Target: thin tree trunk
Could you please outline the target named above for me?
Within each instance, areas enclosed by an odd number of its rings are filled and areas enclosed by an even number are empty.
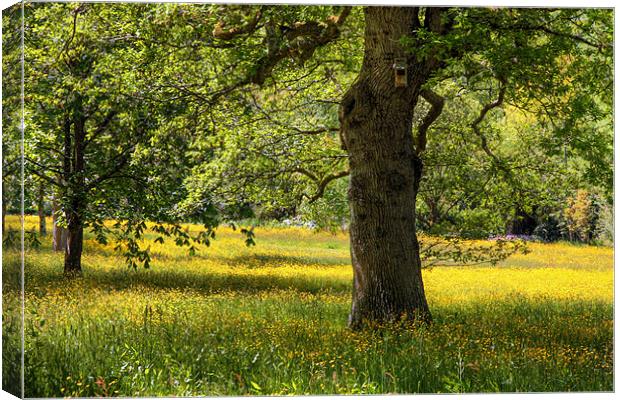
[[[434,197],[428,197],[425,202],[429,210],[428,228],[435,226],[440,221],[441,217],[439,210],[439,204],[438,206],[439,201]]]
[[[64,274],[68,276],[72,276],[81,275],[82,271],[81,260],[83,245],[83,215],[86,203],[84,188],[85,184],[84,174],[85,170],[84,150],[85,130],[85,119],[82,113],[81,103],[78,103],[74,117],[73,142],[71,144],[71,137],[65,137],[65,178],[68,182],[70,197],[66,205],[65,214],[67,222],[67,243],[65,249]]]
[[[44,236],[47,232],[46,227],[46,219],[44,207],[44,191],[43,184],[40,184],[37,200],[37,208],[39,220],[39,232],[40,236]]]
[[[5,224],[7,209],[7,200],[3,195],[2,200],[2,234],[4,238],[5,230]]]
[[[406,56],[399,44],[403,37],[411,34],[418,19],[418,8],[392,7],[366,7],[365,55],[361,71],[356,82],[343,98],[340,109],[342,141],[349,154],[350,171],[349,200],[351,216],[350,235],[354,282],[352,306],[348,324],[354,329],[362,327],[368,322],[384,322],[407,318],[420,318],[428,321],[431,317],[425,296],[415,221],[416,197],[422,170],[422,163],[415,153],[412,132],[413,112],[425,77],[420,68],[408,57],[406,87],[395,87],[394,59]]]
[[[63,228],[58,225],[57,216],[60,211],[55,195],[52,198],[52,247],[55,252],[64,251],[66,247],[67,239],[67,231]]]
[[[527,213],[518,205],[516,205],[515,209],[510,221],[508,222],[506,232],[507,234],[520,235],[531,235],[534,231],[537,225],[537,221],[535,217]]]
[[[68,217],[67,241],[65,254],[64,273],[67,275],[80,275],[82,271],[81,262],[81,258],[83,247],[83,225],[81,219],[74,213]]]

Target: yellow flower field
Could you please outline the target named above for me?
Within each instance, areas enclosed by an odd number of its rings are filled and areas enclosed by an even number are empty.
[[[112,248],[87,240],[84,258],[84,277],[70,282],[62,277],[62,254],[51,252],[49,236],[43,238],[41,248],[26,251],[26,395],[31,397],[116,395],[131,396],[176,395],[459,392],[613,390],[613,248],[529,243],[530,254],[514,256],[496,266],[437,267],[423,272],[426,290],[434,321],[430,326],[392,326],[379,331],[351,332],[346,328],[352,278],[347,237],[295,228],[256,228],[257,247],[247,248],[238,232],[223,226],[209,248],[202,246],[194,257],[168,241],[158,245],[150,233],[146,238],[154,256],[150,270],[129,270]],[[15,250],[5,249],[3,254],[5,346],[18,345],[19,318],[16,286],[20,260]],[[28,216],[25,229],[35,230],[38,219]],[[18,361],[4,358],[5,365]]]

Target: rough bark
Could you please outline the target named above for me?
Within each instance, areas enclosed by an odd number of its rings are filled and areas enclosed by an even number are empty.
[[[68,222],[67,237],[67,241],[65,253],[64,273],[67,275],[78,275],[82,273],[81,262],[81,257],[83,245],[83,225],[81,220],[76,213],[72,213],[69,217]]]
[[[79,104],[73,119],[73,135],[65,138],[65,164],[64,166],[65,178],[68,183],[68,200],[65,205],[65,215],[67,222],[67,241],[65,249],[64,271],[65,275],[70,276],[81,275],[82,271],[81,262],[81,258],[83,246],[83,215],[85,208],[85,162],[84,157],[85,135],[85,119],[81,111]]]
[[[403,7],[366,7],[365,56],[359,76],[342,100],[340,109],[341,137],[344,147],[349,152],[350,184],[348,193],[351,216],[350,235],[354,282],[352,306],[348,324],[356,330],[368,322],[379,323],[405,318],[420,318],[428,321],[431,317],[425,296],[417,236],[415,208],[417,192],[422,172],[422,162],[415,152],[412,132],[413,114],[421,89],[430,71],[428,62],[417,61],[413,55],[406,54],[400,45],[402,37],[411,35],[419,26],[418,9]],[[393,66],[394,58],[407,58],[407,86],[395,87]]]

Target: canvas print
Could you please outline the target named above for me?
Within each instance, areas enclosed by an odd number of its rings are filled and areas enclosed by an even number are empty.
[[[118,397],[539,392],[613,392],[613,8],[556,8],[234,4],[25,2],[2,10],[2,389],[18,397]]]

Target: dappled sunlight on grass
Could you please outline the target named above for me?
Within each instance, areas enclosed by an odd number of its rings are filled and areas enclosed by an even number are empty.
[[[612,390],[613,374],[613,249],[565,244],[530,244],[531,254],[515,256],[495,267],[437,267],[423,272],[426,290],[435,322],[429,326],[399,325],[375,331],[351,332],[346,328],[352,280],[347,237],[296,229],[256,228],[258,246],[247,248],[240,233],[223,227],[210,247],[201,246],[195,257],[168,241],[163,244],[149,242],[154,255],[151,269],[130,270],[112,248],[87,240],[83,261],[84,277],[67,281],[62,274],[63,254],[51,252],[49,236],[44,238],[41,249],[28,251],[26,259],[26,368],[27,396],[95,396],[105,393],[124,396],[270,394],[458,392]],[[20,264],[14,250],[5,250],[3,259],[5,315],[17,307],[12,283]],[[27,218],[27,226],[34,226],[33,218]]]

